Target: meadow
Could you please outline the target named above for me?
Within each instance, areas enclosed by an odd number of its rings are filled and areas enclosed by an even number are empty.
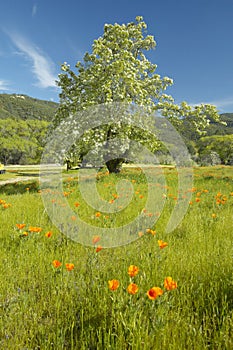
[[[53,206],[69,205],[75,213],[69,220],[74,224],[78,216],[94,227],[118,227],[135,219],[142,211],[146,218],[155,218],[154,226],[137,228],[131,243],[105,249],[102,237],[88,232],[91,238],[89,244],[85,245],[70,239],[54,226],[43,205],[41,189],[37,178],[28,181],[0,186],[0,252],[1,256],[0,273],[0,348],[5,350],[96,349],[137,350],[146,349],[233,349],[233,167],[219,167],[194,168],[193,186],[184,193],[178,192],[177,169],[167,167],[161,170],[165,183],[158,176],[156,205],[162,203],[161,211],[148,212],[145,207],[150,189],[142,170],[138,168],[125,168],[121,174],[109,174],[104,171],[98,173],[95,179],[99,193],[111,205],[118,205],[117,182],[126,178],[134,191],[128,206],[108,213],[92,208],[82,197],[76,172],[64,173],[63,196],[67,202],[61,203],[54,197]],[[167,222],[174,209],[187,195],[191,197],[184,218],[172,232],[166,232]]]

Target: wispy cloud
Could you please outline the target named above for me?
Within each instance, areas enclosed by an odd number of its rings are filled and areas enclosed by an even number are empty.
[[[0,80],[0,91],[6,91],[10,90],[9,87],[9,82],[5,80]]]
[[[34,4],[32,8],[32,17],[34,17],[36,15],[37,11],[37,4]]]
[[[218,106],[216,107],[220,109],[224,109],[224,108],[229,106],[233,106],[233,96],[225,98],[217,100],[215,100],[208,103],[215,105],[216,106]]]
[[[194,106],[202,104],[210,104],[216,106],[218,111],[222,112],[226,111],[227,107],[230,107],[231,111],[233,110],[233,96],[229,96],[231,97],[228,97],[220,99],[208,101],[201,101],[194,103],[188,103],[192,106]]]
[[[56,82],[55,84],[56,77],[53,73],[54,70],[53,63],[39,48],[17,33],[8,33],[12,41],[22,55],[23,54],[31,63],[30,67],[36,78],[38,82],[37,86],[41,87],[41,88],[56,87]]]

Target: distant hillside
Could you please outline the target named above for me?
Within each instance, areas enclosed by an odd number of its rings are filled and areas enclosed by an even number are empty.
[[[40,158],[46,143],[49,127],[54,117],[58,107],[58,103],[49,101],[41,100],[24,95],[14,94],[0,94],[0,162],[7,164],[36,164],[40,162]],[[203,138],[190,128],[186,128],[182,135],[191,155],[195,161],[202,163],[208,162],[212,163],[213,153],[215,158],[223,164],[233,164],[232,138],[233,132],[233,113],[225,113],[220,116],[222,121],[228,124],[224,125],[210,121],[210,126],[206,130],[206,134]]]
[[[24,95],[10,94],[0,94],[0,119],[6,119],[8,118],[26,120],[31,119],[38,120],[51,121],[53,118],[56,110],[58,106],[58,104],[54,102],[41,100]]]
[[[212,122],[211,121],[210,126],[207,130],[207,136],[218,135],[226,135],[233,134],[233,113],[224,113],[220,115],[222,121],[227,123],[227,125],[222,125],[218,123]]]

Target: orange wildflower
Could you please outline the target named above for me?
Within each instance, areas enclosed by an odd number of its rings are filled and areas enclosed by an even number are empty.
[[[41,232],[42,230],[42,228],[40,227],[34,227],[30,226],[28,230],[31,232]]]
[[[96,217],[100,217],[101,215],[101,213],[100,212],[96,212],[95,215]]]
[[[103,248],[101,247],[103,246],[97,246],[96,251],[96,253],[100,252]]]
[[[139,289],[139,287],[134,283],[130,283],[128,287],[127,286],[127,291],[128,293],[133,295],[137,293]]]
[[[200,202],[202,200],[198,197],[196,197],[195,201],[198,202]]]
[[[111,291],[114,291],[118,289],[119,285],[120,284],[118,280],[114,279],[113,280],[109,280],[108,282],[108,286]]]
[[[171,278],[173,277],[166,277],[164,281],[164,285],[165,289],[170,290],[172,290],[177,288],[177,282],[176,282]]]
[[[79,207],[80,205],[80,203],[76,202],[74,204],[75,207]]]
[[[76,216],[72,215],[71,218],[72,221],[75,221],[77,219]]]
[[[52,264],[54,267],[55,268],[59,268],[62,264],[59,260],[53,260]]]
[[[139,270],[139,269],[138,267],[134,265],[130,265],[128,269],[128,273],[130,277],[134,277],[138,274]]]
[[[100,240],[100,236],[93,236],[92,243],[95,244],[99,242]]]
[[[66,263],[65,266],[67,271],[70,271],[74,269],[74,264],[72,263]]]
[[[8,203],[6,203],[2,205],[4,209],[6,209],[10,207],[12,205]]]
[[[151,229],[147,229],[146,232],[152,235],[155,235],[156,233],[156,231]]]
[[[26,225],[27,224],[16,224],[16,226],[19,230],[23,229]]]
[[[52,236],[52,232],[51,231],[47,231],[49,232],[45,233],[45,237],[50,238]]]
[[[154,300],[159,296],[161,296],[163,294],[163,290],[161,288],[157,287],[155,287],[151,288],[151,289],[147,291],[147,295],[149,299]]]
[[[168,243],[161,240],[158,240],[158,244],[160,249],[162,249],[168,246]]]

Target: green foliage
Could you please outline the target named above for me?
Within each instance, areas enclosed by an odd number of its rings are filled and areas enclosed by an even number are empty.
[[[0,119],[12,118],[17,119],[29,120],[27,119],[33,120],[31,119],[51,121],[53,118],[56,110],[58,106],[55,102],[41,100],[24,95],[10,94],[0,94]]]
[[[232,276],[233,272],[232,257],[233,238],[232,233],[233,186],[232,167],[215,167],[213,168],[196,168],[195,172],[192,202],[183,221],[175,231],[169,234],[164,233],[165,223],[172,211],[177,193],[177,172],[170,168],[162,169],[168,185],[168,190],[164,212],[156,225],[156,235],[145,234],[135,242],[118,248],[103,249],[97,254],[94,246],[85,247],[66,238],[53,225],[45,213],[38,189],[38,183],[22,183],[18,185],[19,194],[13,191],[13,184],[1,190],[0,198],[12,205],[6,209],[0,207],[1,236],[0,241],[1,264],[0,269],[0,348],[9,350],[32,349],[81,349],[127,349],[131,350],[152,349],[222,349],[229,350],[233,348],[233,293]],[[76,177],[64,182],[64,190],[70,192],[70,205],[79,200],[80,205],[76,210],[81,210],[84,219],[95,224],[90,212],[86,211],[85,203],[78,198]],[[170,276],[179,283],[177,289],[166,293],[155,300],[149,300],[145,291],[154,286],[159,286],[164,289],[163,282],[165,276]],[[107,197],[116,191],[117,174],[105,176],[99,173],[101,196]],[[137,169],[125,171],[126,179],[135,180],[135,190],[142,192],[148,190],[145,179]],[[127,287],[132,280],[127,274],[128,266],[135,263],[139,268],[139,273],[133,280],[140,288],[135,296],[127,294]],[[119,279],[120,285],[116,291],[109,291],[108,280]],[[137,215],[140,202],[136,194],[130,215]],[[168,246],[160,251],[157,239],[168,241]],[[28,226],[41,227],[42,231],[37,233],[28,231]],[[56,259],[62,262],[62,267],[55,269],[51,263]],[[74,268],[71,272],[66,270],[65,263],[74,263]],[[216,197],[225,198],[224,203],[216,204]],[[25,228],[21,230],[17,229],[16,224],[25,223]],[[121,219],[126,221],[130,219],[125,212]],[[50,239],[44,235],[48,232],[52,232]],[[194,198],[201,198],[198,203]],[[24,231],[30,232],[25,236]]]
[[[86,53],[82,62],[77,62],[76,66],[77,72],[73,71],[67,63],[62,64],[62,72],[59,76],[58,86],[61,87],[60,104],[54,123],[54,128],[71,114],[84,110],[92,106],[117,102],[121,102],[143,106],[149,114],[156,111],[171,121],[180,131],[192,128],[199,134],[205,130],[209,123],[209,117],[218,122],[219,117],[214,106],[208,105],[203,105],[192,107],[185,102],[178,105],[174,103],[174,99],[165,93],[166,89],[173,84],[173,80],[167,77],[162,78],[156,72],[157,65],[152,63],[145,57],[145,52],[155,48],[156,44],[153,36],[146,34],[147,25],[139,15],[135,21],[127,24],[105,24],[103,35],[93,42],[92,53]],[[120,124],[118,126],[109,124],[107,128],[101,128],[104,141],[110,139],[112,133],[115,137],[122,134],[129,135],[134,139],[146,139],[143,126],[138,134],[134,136],[134,125],[129,132],[128,126]],[[155,142],[153,152],[161,146]],[[151,139],[147,139],[146,146],[151,145]],[[77,144],[77,154],[81,146]],[[125,143],[125,151],[130,148]],[[127,123],[130,124],[130,116]],[[126,156],[123,151],[123,158]]]
[[[210,124],[208,129],[206,130],[206,134],[207,136],[218,135],[233,134],[233,113],[224,113],[220,115],[220,121],[224,123],[216,123],[215,121],[211,121],[210,119]]]
[[[0,141],[0,160],[5,164],[11,163],[12,164],[34,164],[39,162],[42,153],[46,138],[49,123],[47,121],[33,120],[17,120],[9,118],[4,119],[0,119],[0,132],[1,136]]]
[[[39,162],[46,141],[46,137],[49,125],[53,119],[57,106],[57,104],[53,102],[40,100],[23,95],[18,95],[0,94],[0,160],[5,164],[34,164]]]
[[[212,151],[213,152],[217,153],[220,159],[222,164],[228,165],[232,165],[233,163],[233,134],[229,135],[219,135],[207,136],[202,138],[198,141],[199,153],[201,159],[207,155],[210,155]]]

